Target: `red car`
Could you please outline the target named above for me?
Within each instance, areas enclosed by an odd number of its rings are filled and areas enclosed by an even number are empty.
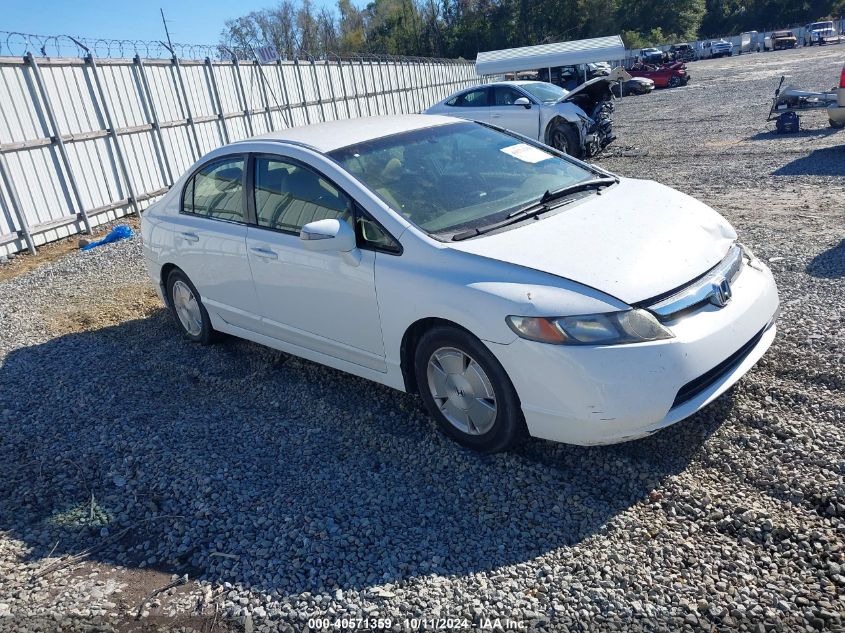
[[[690,76],[686,71],[685,65],[681,61],[676,63],[659,66],[654,66],[643,64],[638,64],[628,70],[632,77],[644,77],[653,80],[656,88],[675,87],[688,84]]]

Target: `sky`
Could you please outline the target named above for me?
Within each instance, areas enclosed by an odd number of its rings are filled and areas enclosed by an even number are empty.
[[[163,7],[172,42],[196,44],[215,44],[227,19],[272,6],[275,0],[248,0],[244,2],[233,2],[229,0],[125,0],[119,3],[112,0],[90,0],[81,2],[69,0],[42,0],[32,3],[21,0],[0,0],[0,31],[14,31],[42,35],[65,34],[90,38],[148,40],[165,40],[165,35],[159,9]],[[325,6],[335,7],[335,0],[314,0],[315,9]]]

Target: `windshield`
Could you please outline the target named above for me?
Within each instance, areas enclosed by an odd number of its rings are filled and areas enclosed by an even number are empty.
[[[524,84],[519,86],[525,91],[544,103],[555,102],[563,98],[568,94],[567,91],[554,84],[541,82]]]
[[[381,197],[391,207],[429,234],[445,236],[506,219],[511,212],[541,199],[546,191],[554,191],[594,177],[593,173],[567,160],[512,136],[475,123],[462,122],[417,130],[370,141],[333,151],[329,155]]]
[[[821,22],[819,23],[814,23],[810,26],[810,30],[816,30],[833,29],[833,22]]]

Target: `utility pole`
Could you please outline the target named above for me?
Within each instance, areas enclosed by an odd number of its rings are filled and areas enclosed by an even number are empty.
[[[160,12],[166,35],[168,45],[172,52],[173,48],[166,21],[163,11],[163,8],[160,8]]]

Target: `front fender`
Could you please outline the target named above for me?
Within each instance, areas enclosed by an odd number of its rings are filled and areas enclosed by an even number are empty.
[[[585,142],[589,129],[589,125],[592,121],[588,115],[581,108],[574,104],[570,103],[559,103],[544,113],[544,117],[541,128],[541,141],[548,144],[550,130],[561,119],[574,126],[579,133],[582,146]]]

